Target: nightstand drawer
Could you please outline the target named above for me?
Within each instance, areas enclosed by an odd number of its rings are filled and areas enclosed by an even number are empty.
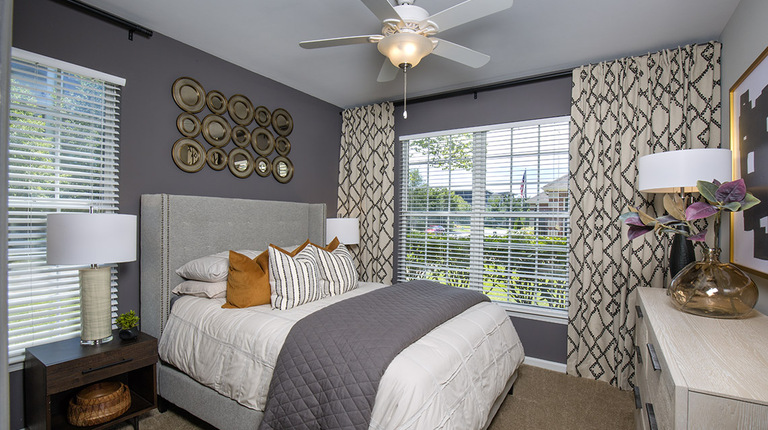
[[[73,362],[67,362],[51,365],[47,370],[47,394],[51,395],[71,388],[96,382],[116,374],[121,374],[157,363],[157,344],[155,340],[151,342],[129,343],[122,343],[121,348],[108,350],[98,354],[94,354]],[[92,347],[95,351],[103,347]],[[111,341],[121,343],[120,339]]]

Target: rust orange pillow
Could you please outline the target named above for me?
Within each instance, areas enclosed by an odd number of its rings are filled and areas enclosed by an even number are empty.
[[[229,256],[229,270],[227,284],[226,302],[221,308],[243,308],[270,303],[270,288],[268,272],[268,251],[261,252],[254,260],[231,250]]]

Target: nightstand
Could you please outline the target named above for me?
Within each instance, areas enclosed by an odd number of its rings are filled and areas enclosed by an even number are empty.
[[[138,429],[137,416],[157,407],[156,383],[157,339],[142,332],[134,341],[122,341],[114,330],[112,342],[97,346],[81,346],[79,337],[34,347],[27,348],[24,367],[25,413],[26,427],[30,429],[102,429],[116,423],[132,420],[134,428]],[[68,401],[84,387],[103,380],[119,381],[128,386],[131,392],[131,405],[127,412],[112,421],[92,427],[74,427],[67,422]]]

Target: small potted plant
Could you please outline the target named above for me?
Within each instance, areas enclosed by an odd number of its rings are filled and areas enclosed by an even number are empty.
[[[117,319],[116,318],[116,323],[120,329],[119,337],[124,340],[131,340],[136,339],[139,333],[138,324],[139,318],[132,309],[129,312],[119,315]]]

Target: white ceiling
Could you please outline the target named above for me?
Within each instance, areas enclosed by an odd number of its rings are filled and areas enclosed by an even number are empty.
[[[348,107],[402,98],[402,76],[389,83],[378,83],[376,79],[384,58],[372,43],[310,50],[299,48],[298,41],[323,38],[380,33],[381,23],[359,0],[87,0],[88,3],[340,107]],[[433,55],[426,57],[408,76],[409,98],[525,77],[630,55],[636,55],[691,43],[717,40],[740,0],[517,0],[510,9],[440,33],[439,37],[491,55],[491,61],[482,68],[473,69]],[[416,4],[432,14],[462,2],[458,0],[417,0]]]

